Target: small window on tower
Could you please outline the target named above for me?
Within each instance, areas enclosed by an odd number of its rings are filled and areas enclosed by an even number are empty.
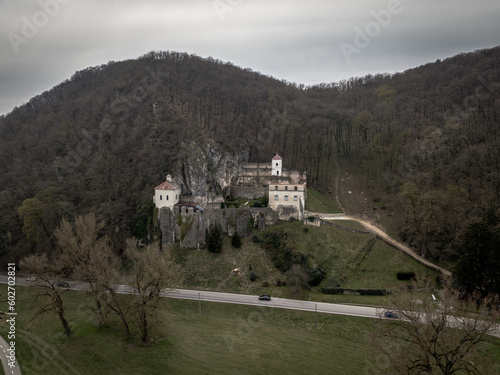
[[[162,200],[162,195],[160,195],[160,200]]]
[[[166,199],[167,200],[169,200],[169,196],[167,194]]]
[[[294,189],[296,192],[298,189],[298,187],[296,185]]]

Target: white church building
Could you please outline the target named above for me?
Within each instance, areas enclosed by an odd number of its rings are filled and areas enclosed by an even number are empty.
[[[171,175],[166,175],[166,181],[156,187],[155,188],[155,194],[153,200],[157,208],[168,207],[172,209],[175,204],[179,203],[182,189],[182,185],[176,179],[171,177]]]

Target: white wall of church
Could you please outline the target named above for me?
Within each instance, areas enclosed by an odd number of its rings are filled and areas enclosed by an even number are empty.
[[[281,176],[282,174],[282,160],[272,160],[272,175],[275,176]]]
[[[155,191],[155,195],[153,199],[156,206],[158,208],[166,207],[173,208],[175,204],[179,203],[180,197],[182,189],[170,190],[163,190],[157,189]]]

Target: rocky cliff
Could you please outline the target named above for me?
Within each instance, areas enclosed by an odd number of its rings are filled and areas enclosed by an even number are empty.
[[[182,161],[183,194],[192,197],[196,202],[205,203],[216,196],[220,196],[231,184],[241,172],[243,164],[248,162],[249,158],[249,147],[243,144],[238,150],[232,151],[224,151],[216,145],[209,143],[202,145],[196,143],[192,143],[184,147],[187,151],[185,158]]]

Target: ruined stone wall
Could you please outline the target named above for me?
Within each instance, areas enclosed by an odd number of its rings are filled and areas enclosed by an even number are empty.
[[[208,209],[203,212],[197,211],[191,208],[182,207],[180,211],[178,207],[174,207],[174,209],[162,208],[159,212],[159,220],[162,237],[162,245],[171,244],[179,241],[182,248],[204,248],[206,243],[206,236],[210,228],[214,225],[220,225],[223,232],[232,237],[236,232],[241,237],[245,237],[251,234],[254,228],[262,231],[269,225],[275,225],[278,221],[278,214],[269,208],[240,208],[218,209]]]
[[[268,191],[268,187],[252,187],[238,186],[234,186],[233,188],[232,186],[230,191],[232,196],[240,198],[249,199],[249,200],[258,199],[262,198]]]
[[[299,211],[296,206],[282,205],[278,205],[275,210],[280,220],[286,221],[292,219],[301,219],[299,212]]]

